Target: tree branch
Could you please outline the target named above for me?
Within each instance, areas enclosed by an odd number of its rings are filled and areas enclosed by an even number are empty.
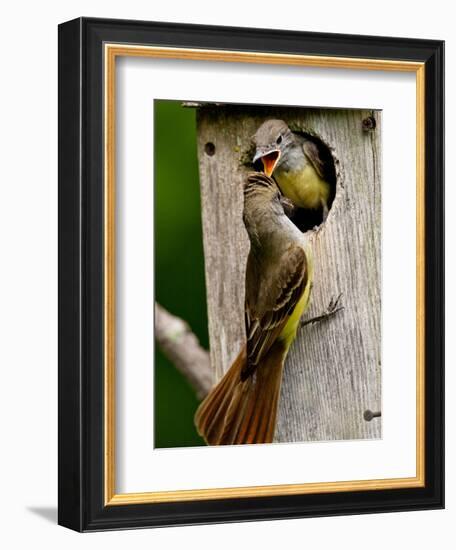
[[[155,302],[155,338],[161,349],[164,354],[187,379],[195,390],[198,398],[203,398],[209,391],[213,384],[213,375],[210,363],[210,358],[209,354],[199,343],[198,339],[185,321],[171,314],[159,304]]]

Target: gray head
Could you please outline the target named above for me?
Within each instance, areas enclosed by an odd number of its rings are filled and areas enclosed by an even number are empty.
[[[256,172],[248,174],[244,187],[244,204],[243,217],[244,223],[250,238],[251,242],[261,239],[270,232],[273,227],[280,221],[280,218],[285,217],[283,206],[281,202],[281,194],[274,180],[262,173]]]
[[[259,158],[262,161],[265,173],[269,176],[273,173],[274,169],[282,163],[288,152],[292,149],[295,144],[295,136],[283,120],[273,119],[269,119],[262,124],[258,129],[253,138],[254,143],[256,147],[256,151],[253,160],[255,163]]]

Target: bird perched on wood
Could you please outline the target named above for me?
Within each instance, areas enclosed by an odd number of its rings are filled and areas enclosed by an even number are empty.
[[[294,133],[283,120],[268,119],[258,129],[253,138],[256,150],[253,162],[261,159],[265,173],[269,176],[273,175],[284,196],[288,198],[297,207],[308,209],[322,209],[324,222],[328,213],[328,203],[331,193],[331,186],[325,174],[325,164],[322,159],[319,149],[315,142],[301,135]]]
[[[211,445],[273,442],[284,360],[296,335],[301,317],[309,302],[313,271],[311,254],[305,236],[285,215],[279,190],[274,180],[262,173],[253,173],[248,176],[244,189],[244,207],[243,218],[250,242],[250,249],[247,261],[245,285],[245,325],[247,340],[230,368],[201,404],[195,414],[195,424],[200,435]]]

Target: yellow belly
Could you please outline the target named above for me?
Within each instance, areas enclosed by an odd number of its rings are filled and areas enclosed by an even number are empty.
[[[297,206],[302,208],[311,209],[317,209],[328,202],[330,191],[330,187],[328,183],[320,177],[311,165],[307,165],[303,170],[292,172],[287,172],[283,171],[275,173],[276,180],[283,194]]]
[[[279,335],[279,339],[285,342],[287,350],[295,338],[299,325],[301,317],[306,310],[310,302],[310,296],[313,278],[313,264],[310,250],[306,250],[308,274],[307,283],[302,294],[289,319]]]

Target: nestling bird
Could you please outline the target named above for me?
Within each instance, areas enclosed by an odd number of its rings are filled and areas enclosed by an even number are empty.
[[[244,189],[244,207],[243,218],[250,242],[250,249],[247,261],[245,285],[245,325],[247,340],[230,368],[201,404],[195,414],[195,423],[198,431],[208,444],[217,445],[273,442],[284,361],[298,329],[300,319],[309,302],[313,271],[311,253],[305,236],[285,215],[279,190],[274,180],[262,173],[253,173],[248,176]]]
[[[328,203],[331,192],[331,187],[325,176],[325,167],[317,145],[310,139],[292,132],[284,120],[268,119],[258,129],[253,138],[256,150],[253,162],[261,159],[265,173],[269,176],[273,175],[283,194],[297,207],[308,209],[322,209],[324,222],[328,213]]]

